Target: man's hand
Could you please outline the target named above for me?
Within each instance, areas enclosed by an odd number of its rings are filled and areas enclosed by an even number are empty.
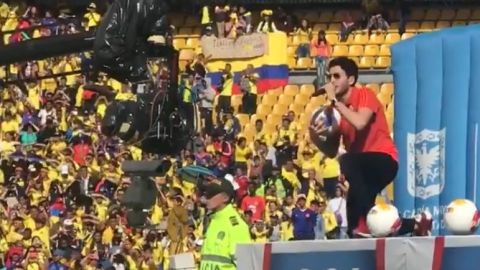
[[[328,83],[321,88],[325,89],[326,94],[329,101],[336,99],[335,87],[332,83]]]
[[[312,140],[317,141],[323,133],[327,130],[328,130],[328,127],[326,127],[324,122],[321,120],[319,120],[309,127],[309,130],[311,137]]]

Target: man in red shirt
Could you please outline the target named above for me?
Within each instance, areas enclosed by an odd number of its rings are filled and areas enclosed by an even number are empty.
[[[252,212],[252,219],[253,221],[262,220],[264,219],[264,213],[266,206],[265,199],[261,196],[256,195],[256,189],[255,185],[250,185],[248,191],[248,195],[243,198],[242,201],[241,205],[241,209],[245,212],[249,210]]]
[[[339,132],[342,137],[347,153],[342,155],[339,159],[341,171],[350,185],[347,200],[347,208],[348,230],[350,236],[368,236],[369,232],[366,223],[366,216],[369,210],[374,206],[376,197],[396,176],[398,169],[398,153],[390,134],[385,115],[384,108],[373,91],[367,88],[360,88],[355,86],[358,78],[358,67],[354,61],[345,57],[338,57],[330,61],[328,69],[330,78],[330,82],[323,87],[331,104],[342,116],[339,124],[333,123],[333,128],[325,127],[323,121],[316,122],[310,128],[310,136],[317,146],[320,142],[320,136],[326,132]],[[418,236],[429,235],[432,224],[431,213],[425,212],[418,215],[413,219],[403,219],[400,226],[391,230],[400,234],[413,233]]]

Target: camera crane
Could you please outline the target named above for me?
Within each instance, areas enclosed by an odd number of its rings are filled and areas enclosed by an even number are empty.
[[[102,133],[108,136],[118,136],[127,143],[137,143],[142,150],[153,153],[164,154],[174,154],[184,148],[194,131],[188,128],[184,119],[177,92],[178,84],[178,52],[171,44],[171,29],[167,17],[170,5],[170,0],[114,0],[95,31],[83,32],[75,34],[36,39],[15,43],[0,47],[0,65],[7,65],[15,63],[38,60],[89,51],[93,51],[93,70],[83,69],[81,73],[93,72],[95,74],[103,72],[120,82],[131,85],[132,91],[136,96],[136,101],[122,101],[114,99],[115,94],[107,88],[97,85],[85,85],[86,89],[94,91],[110,99],[105,116],[102,121]],[[165,63],[169,73],[162,83],[156,83],[148,67],[148,60],[161,59]],[[165,43],[160,44],[147,41],[150,36],[161,36],[165,38]],[[4,83],[15,83],[10,80]]]

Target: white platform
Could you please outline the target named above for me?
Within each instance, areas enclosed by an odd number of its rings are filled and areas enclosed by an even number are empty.
[[[281,242],[263,244],[237,245],[237,255],[238,270],[431,270],[480,270],[480,236],[447,236],[445,237],[425,237],[374,239],[337,240],[319,241],[303,241]]]

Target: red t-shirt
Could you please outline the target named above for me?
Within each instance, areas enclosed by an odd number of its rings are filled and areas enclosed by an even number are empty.
[[[378,152],[385,153],[391,156],[394,160],[398,161],[398,154],[397,149],[391,137],[386,118],[383,105],[380,102],[373,91],[367,88],[358,88],[354,87],[346,104],[351,109],[357,111],[361,108],[368,108],[373,111],[373,114],[369,124],[364,129],[359,131],[343,117],[340,123],[340,129],[347,152],[355,153],[368,152]]]
[[[88,154],[90,151],[90,146],[87,144],[78,144],[73,147],[73,156],[72,158],[77,164],[82,166],[85,165],[85,158]]]
[[[259,220],[263,220],[263,216],[265,209],[265,201],[263,197],[259,196],[245,196],[242,201],[241,208],[244,212],[248,210],[252,210],[252,219],[255,221]]]
[[[243,197],[247,195],[248,191],[249,180],[248,177],[244,176],[238,176],[234,179],[237,184],[238,184],[239,188],[236,190],[236,194],[238,199],[243,199]]]

